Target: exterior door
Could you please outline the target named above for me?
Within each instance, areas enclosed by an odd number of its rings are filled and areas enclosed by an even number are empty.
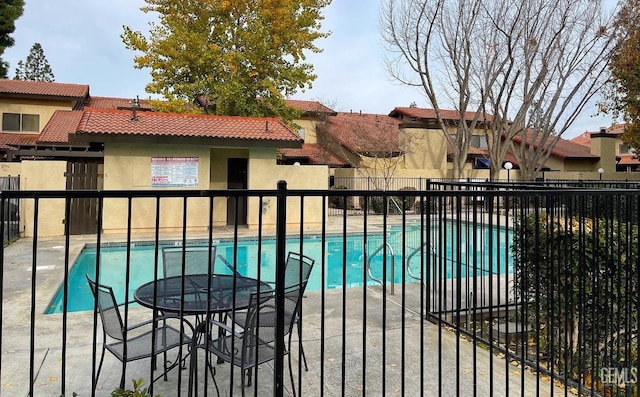
[[[228,158],[228,164],[227,187],[229,190],[238,189],[247,189],[248,187],[247,177],[248,159],[244,158]],[[227,225],[235,225],[236,223],[240,225],[247,225],[247,201],[246,197],[229,197],[227,201]]]

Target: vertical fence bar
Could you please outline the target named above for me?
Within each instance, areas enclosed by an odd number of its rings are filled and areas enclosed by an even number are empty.
[[[232,196],[228,196],[227,200],[233,200],[233,218],[234,222],[233,227],[233,260],[234,268],[237,269],[238,263],[238,241],[239,231],[238,227],[240,212],[240,195],[234,195]],[[232,356],[230,361],[231,365],[229,369],[229,376],[230,380],[229,385],[229,394],[233,395],[234,377],[234,367],[237,361],[235,355]],[[236,343],[240,343],[235,338],[231,338],[231,349],[233,352],[236,348]],[[237,278],[234,274],[232,281],[232,289],[235,291],[237,287]],[[236,331],[236,321],[231,321],[231,332],[233,335]],[[236,307],[236,295],[233,293],[231,307]],[[276,331],[276,344],[280,339],[280,334]],[[256,370],[255,386],[258,384],[258,375]],[[218,363],[221,363],[221,360],[217,359]],[[284,289],[284,283],[282,288]],[[278,313],[282,313],[279,310]]]
[[[65,396],[67,352],[67,343],[68,309],[68,292],[69,284],[68,286],[69,270],[69,258],[70,230],[69,226],[70,210],[70,205],[71,199],[67,198],[65,201],[65,224],[64,228],[65,242],[64,274],[63,281],[63,297],[62,340],[62,350],[61,354],[62,358],[61,385],[61,395]]]
[[[275,331],[276,338],[275,343],[274,396],[283,396],[283,381],[285,345],[284,337],[285,333],[285,324],[284,320],[285,312],[285,285],[286,275],[285,271],[286,237],[286,217],[287,195],[287,185],[286,181],[278,181],[277,186],[276,227],[276,309],[277,316]]]
[[[386,284],[388,279],[387,270],[387,263],[388,247],[387,242],[388,234],[387,236],[388,228],[388,212],[389,210],[388,205],[388,192],[383,192],[383,220],[382,218],[383,226],[383,234],[382,238],[383,246],[382,252],[383,256],[383,261],[382,278],[383,282],[382,289],[382,338],[381,347],[382,351],[381,366],[382,374],[381,378],[382,384],[382,393],[386,392],[387,378],[386,380],[387,346],[387,323],[388,319],[387,314],[387,291]]]
[[[363,282],[363,287],[362,296],[363,302],[362,306],[363,318],[363,323],[362,342],[363,346],[367,346],[367,331],[366,333],[367,325],[367,284],[368,276],[367,271],[368,263],[368,227],[367,229],[368,221],[368,213],[370,198],[366,195],[363,204],[364,209],[363,222],[363,256],[362,254],[363,262],[362,266]],[[363,349],[362,366],[362,380],[363,378],[362,391],[363,395],[367,394],[366,378],[367,358],[368,360],[367,349]],[[345,233],[346,235],[346,213],[345,215]],[[346,258],[346,251],[347,250],[343,250],[345,253],[343,254]],[[344,285],[346,280],[342,280]]]
[[[303,305],[300,303],[298,317],[299,324],[297,325],[298,335],[298,380],[298,390],[301,396],[302,394],[302,372],[300,363],[304,361],[305,369],[306,367],[306,357],[303,356],[302,341],[303,317]],[[302,285],[303,280],[302,279],[303,273],[302,268],[303,264],[302,255],[304,255],[304,216],[305,198],[304,194],[299,197],[300,202],[299,227],[299,254],[301,255],[301,259],[299,262],[299,268],[297,271],[299,275],[298,284]],[[291,387],[295,389],[295,384]],[[292,332],[292,328],[288,331]],[[290,350],[289,354],[293,354]]]
[[[325,313],[326,305],[326,260],[327,254],[326,250],[327,214],[327,197],[326,195],[322,197],[322,203],[323,207],[322,214],[321,239],[322,243],[321,252],[321,313]],[[321,314],[320,337],[320,359],[319,363],[320,369],[320,395],[324,395],[325,375],[325,353],[324,344],[326,327],[325,316]],[[302,391],[300,391],[300,395],[302,395]]]
[[[343,314],[341,324],[341,344],[342,348],[341,357],[341,395],[345,397],[346,391],[346,348],[347,344],[346,339],[346,315],[345,317],[346,309],[346,267],[343,265],[341,270],[342,274],[342,281],[343,287],[342,292],[341,309]],[[347,250],[346,248],[348,243],[347,236],[347,209],[346,205],[348,197],[343,197],[342,222],[342,233],[341,237],[343,246],[342,253],[342,264],[347,263]],[[367,368],[363,366],[363,379],[366,379],[365,372]],[[365,259],[366,257],[366,251],[365,253]]]
[[[0,244],[0,363],[2,362],[3,356],[3,330],[2,323],[3,319],[3,315],[4,278],[5,265],[4,260],[4,241],[5,236],[4,231],[4,226],[0,230],[0,241],[2,241],[2,244]],[[4,214],[5,197],[0,190],[0,203],[2,204],[1,209]],[[0,379],[2,379],[3,372],[0,364]],[[0,213],[0,219],[4,219]]]
[[[97,345],[98,325],[98,295],[96,292],[93,296],[93,318],[92,323],[93,325],[92,330],[93,334],[92,355],[92,385],[91,396],[95,396],[97,383],[96,372],[96,357],[98,349]],[[96,239],[96,251],[95,274],[95,282],[100,284],[101,250],[101,233],[98,232]],[[102,223],[104,199],[101,195],[98,199],[98,208],[97,231],[102,231]],[[123,366],[123,374],[125,369]]]
[[[38,196],[36,195],[34,202],[34,217],[33,224],[34,230],[33,235],[32,250],[31,279],[30,324],[30,357],[29,366],[30,370],[29,377],[29,396],[33,396],[34,391],[33,387],[35,383],[35,322],[36,318],[35,314],[36,284],[37,250],[38,244],[38,225],[39,205],[40,201]]]

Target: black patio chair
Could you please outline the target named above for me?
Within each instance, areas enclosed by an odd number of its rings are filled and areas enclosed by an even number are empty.
[[[301,289],[299,295],[295,296],[296,299],[300,299],[300,302],[295,302],[295,304],[300,306],[299,311],[293,319],[291,324],[287,323],[285,327],[288,337],[288,350],[291,350],[292,325],[296,325],[297,330],[301,356],[302,356],[305,370],[308,372],[308,366],[302,343],[302,330],[300,313],[302,303],[301,301],[313,267],[315,260],[307,256],[293,252],[289,252],[285,266],[285,288],[297,285],[301,285]],[[236,324],[242,326],[246,321],[246,311],[238,311],[233,318]],[[276,284],[272,283],[274,288]]]
[[[163,354],[164,372],[151,381],[154,382],[162,376],[166,382],[168,372],[180,363],[180,354],[173,363],[167,360],[167,351],[182,345],[190,346],[191,338],[183,332],[188,326],[193,336],[193,327],[188,321],[172,316],[157,316],[153,319],[125,327],[118,307],[128,303],[118,304],[111,287],[104,285],[98,284],[87,275],[86,277],[96,301],[102,324],[103,336],[103,343],[100,361],[95,378],[97,385],[106,349],[122,363],[122,372],[120,384],[120,388],[124,389],[126,368],[128,362],[154,357]],[[179,330],[166,323],[170,319],[180,322]],[[107,336],[114,340],[109,343]]]
[[[220,255],[216,255],[216,246],[170,246],[162,248],[163,267],[164,277],[168,277],[198,274],[214,274],[219,273],[216,268],[216,256],[234,275],[239,275],[231,265]],[[197,326],[205,317],[196,315],[195,323]],[[183,266],[183,257],[184,259],[184,269]]]
[[[216,246],[171,246],[162,248],[163,269],[164,277],[180,276],[184,274],[204,274],[215,273],[216,251]],[[183,257],[184,259],[184,269],[183,266]]]
[[[247,311],[235,313],[237,317],[241,313],[242,321],[238,318],[231,318],[234,322],[239,323],[237,328],[226,323],[214,320],[200,324],[196,332],[205,327],[217,326],[225,331],[221,336],[214,340],[207,339],[196,347],[203,349],[224,361],[239,367],[241,371],[241,378],[242,396],[245,397],[245,387],[251,386],[253,369],[262,364],[275,359],[276,300],[275,291],[251,292]],[[291,328],[300,312],[301,295],[306,286],[306,282],[285,288],[285,332],[291,334]],[[289,349],[285,349],[284,354],[289,355],[289,370],[293,393],[295,397],[295,386]],[[213,360],[209,360],[209,370],[219,395],[218,385],[215,381],[215,370],[213,366]],[[192,351],[192,370],[197,373],[197,351]],[[209,335],[214,334],[212,329],[208,329]],[[197,386],[197,379],[193,379],[193,384]],[[234,316],[234,312],[230,316]]]

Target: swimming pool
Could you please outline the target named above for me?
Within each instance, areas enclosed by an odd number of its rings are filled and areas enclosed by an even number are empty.
[[[479,226],[469,233],[465,227],[458,236],[455,224],[450,224],[443,230],[437,226],[430,228],[432,243],[420,249],[422,232],[419,225],[411,225],[404,228],[391,228],[387,235],[387,266],[391,264],[389,251],[393,250],[395,261],[395,283],[401,283],[403,276],[403,246],[406,258],[415,251],[410,260],[411,273],[419,274],[423,256],[429,255],[439,270],[430,272],[438,277],[449,278],[456,277],[461,269],[460,277],[482,274],[511,272],[511,249],[512,233],[508,229]],[[379,234],[368,235],[366,239],[367,255],[364,255],[365,237],[361,234],[349,234],[346,239],[342,236],[329,236],[325,239],[326,289],[362,286],[366,269],[366,261],[383,243],[383,236]],[[68,286],[68,311],[93,310],[93,299],[84,274],[95,277],[97,252],[95,247],[85,247],[70,270]],[[273,280],[275,272],[275,239],[263,239],[259,259],[258,254],[258,240],[238,240],[237,255],[237,269],[240,274],[257,278],[259,262],[262,280]],[[123,244],[103,246],[100,251],[100,279],[102,283],[112,286],[119,302],[124,302],[127,247]],[[131,245],[129,274],[130,278],[129,295],[131,300],[136,287],[154,278],[154,260],[156,248],[154,243],[136,243]],[[307,236],[302,241],[304,254],[317,260],[306,290],[318,290],[322,289],[322,239],[318,236]],[[228,262],[233,263],[234,255],[234,241],[214,240],[218,254],[223,256]],[[382,279],[383,256],[381,251],[371,258],[371,273],[375,278]],[[62,285],[48,307],[47,314],[62,312],[63,289]],[[286,250],[300,252],[300,239],[288,239]],[[159,252],[158,273],[162,277],[162,257]],[[175,246],[177,242],[162,242],[160,246]],[[373,285],[377,282],[367,276],[367,284]],[[405,280],[410,283],[414,280],[405,273]],[[223,271],[232,272],[223,266],[216,266]],[[387,275],[388,280],[391,272],[388,266]],[[206,242],[196,242],[193,244],[206,244]],[[459,258],[460,270],[456,267]],[[475,267],[483,270],[474,272]],[[501,261],[495,260],[499,254]]]

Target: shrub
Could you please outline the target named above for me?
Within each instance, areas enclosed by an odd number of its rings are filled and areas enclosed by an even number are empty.
[[[384,212],[384,200],[383,196],[371,196],[373,197],[369,197],[369,201],[368,206],[369,210],[375,213],[376,214],[383,214]]]
[[[387,215],[396,215],[402,212],[398,209],[402,204],[402,197],[394,196],[381,196],[375,196],[369,197],[369,210],[377,214],[384,214],[384,203],[386,198],[387,204]]]
[[[415,203],[415,211],[416,213],[423,213],[427,215],[434,215],[439,213],[441,207],[445,208],[446,206],[445,202],[446,198],[439,197],[435,196],[425,196],[423,200],[418,199]],[[422,203],[422,212],[421,212],[420,207]]]
[[[404,202],[403,209],[406,211],[413,211],[415,207],[416,201],[416,195],[407,195],[405,196],[397,196],[396,199],[398,203],[399,204],[403,202],[404,199]],[[403,187],[400,191],[416,191],[418,190],[414,187]]]
[[[539,355],[551,361],[548,365],[577,381],[588,379],[597,380],[602,367],[638,368],[636,345],[637,331],[633,328],[638,322],[638,294],[640,283],[638,276],[638,226],[624,223],[611,219],[564,218],[551,216],[543,213],[529,215],[518,221],[514,235],[514,293],[518,300],[525,303],[519,316],[535,333],[530,334],[536,343]]]
[[[403,195],[383,196],[381,191],[379,191],[380,195],[368,197],[368,209],[376,214],[383,214],[384,210],[384,202],[385,196],[387,201],[387,214],[394,215],[400,214],[404,211],[410,211],[414,210],[416,203],[416,195]],[[405,187],[399,190],[402,191],[416,191],[415,187]],[[360,197],[360,204],[361,208],[364,208],[365,197]]]
[[[343,209],[344,207],[344,197],[342,196],[329,196],[328,199],[328,203],[330,208],[334,208]],[[339,186],[332,186],[331,189],[334,190],[344,190],[349,189],[345,186],[337,185]],[[353,198],[354,197],[347,197],[347,208],[348,210],[351,203],[352,205]]]

